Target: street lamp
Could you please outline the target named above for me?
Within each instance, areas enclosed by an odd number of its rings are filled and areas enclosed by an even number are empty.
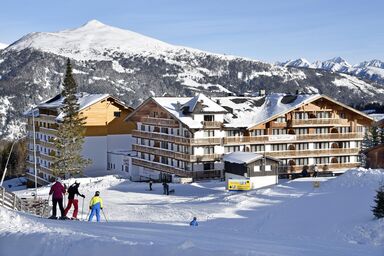
[[[21,137],[17,139],[13,142],[11,147],[10,152],[7,159],[4,171],[3,172],[2,178],[1,179],[0,186],[4,185],[3,184],[4,179],[7,171],[7,167],[10,159],[11,153],[12,155],[13,148],[16,142],[23,138],[25,138],[25,136],[24,136],[22,137]]]

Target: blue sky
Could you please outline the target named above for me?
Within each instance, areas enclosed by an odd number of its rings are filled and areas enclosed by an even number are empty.
[[[364,60],[377,59],[384,60],[384,0],[349,1],[341,0],[234,0],[146,0],[67,0],[63,1],[47,0],[2,0],[0,4],[0,43],[11,43],[29,32],[52,32],[80,26],[93,18],[106,24],[134,31],[173,44],[182,45],[218,53],[223,53],[242,56],[265,61],[272,62],[303,57],[311,61],[328,59],[339,55],[353,64]]]

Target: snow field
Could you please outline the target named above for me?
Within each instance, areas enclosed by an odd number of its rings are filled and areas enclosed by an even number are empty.
[[[169,184],[177,192],[173,195],[167,196],[162,194],[162,186],[158,182],[153,185],[154,191],[147,191],[148,183],[134,183],[116,176],[76,179],[81,183],[79,191],[86,195],[85,204],[87,210],[89,200],[96,190],[100,191],[105,204],[104,208],[109,222],[94,223],[74,221],[48,220],[0,208],[0,255],[24,255],[27,250],[29,255],[167,255],[324,255],[384,255],[384,221],[374,219],[371,210],[376,189],[384,179],[384,170],[353,169],[338,177],[324,178],[303,178],[290,181],[282,179],[278,185],[247,192],[229,192],[224,189],[224,183],[215,181],[186,184]],[[198,218],[199,227],[189,227],[188,224],[194,215]],[[38,196],[48,196],[49,186],[38,189]],[[19,196],[29,196],[34,189],[15,191]],[[312,183],[316,180],[321,182],[320,188],[314,188]],[[75,180],[68,180],[66,184],[72,184]],[[80,214],[82,200],[80,197]]]

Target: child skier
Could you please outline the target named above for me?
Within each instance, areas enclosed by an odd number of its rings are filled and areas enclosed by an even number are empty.
[[[75,183],[70,186],[67,191],[68,193],[68,204],[64,212],[65,216],[66,216],[72,205],[73,203],[74,207],[74,209],[71,220],[72,219],[75,220],[79,220],[77,219],[78,209],[78,201],[77,197],[75,200],[75,195],[85,198],[85,196],[84,195],[79,193],[78,189],[80,184],[76,180]]]
[[[100,222],[100,210],[104,209],[103,208],[103,200],[99,197],[100,193],[99,191],[96,191],[94,197],[91,199],[89,209],[90,207],[91,212],[88,221],[92,221],[94,215],[96,214],[97,223],[98,222]]]
[[[192,218],[194,219],[190,222],[190,226],[198,226],[197,218],[195,217]]]

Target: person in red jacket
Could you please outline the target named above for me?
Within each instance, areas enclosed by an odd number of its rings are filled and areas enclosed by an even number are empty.
[[[78,209],[78,201],[77,197],[75,200],[75,196],[80,196],[84,198],[86,197],[84,195],[79,193],[78,189],[80,184],[76,180],[75,183],[70,186],[67,191],[68,193],[68,201],[67,208],[66,206],[64,213],[66,217],[73,203],[74,209],[71,220],[72,219],[75,220],[79,220],[77,219]]]
[[[52,202],[53,206],[52,211],[52,216],[48,218],[53,219],[57,219],[56,214],[57,203],[58,204],[60,209],[61,215],[60,219],[66,219],[63,204],[63,198],[66,192],[66,191],[65,187],[61,184],[61,180],[62,179],[58,178],[55,183],[53,186],[52,184],[49,194],[52,195]]]

